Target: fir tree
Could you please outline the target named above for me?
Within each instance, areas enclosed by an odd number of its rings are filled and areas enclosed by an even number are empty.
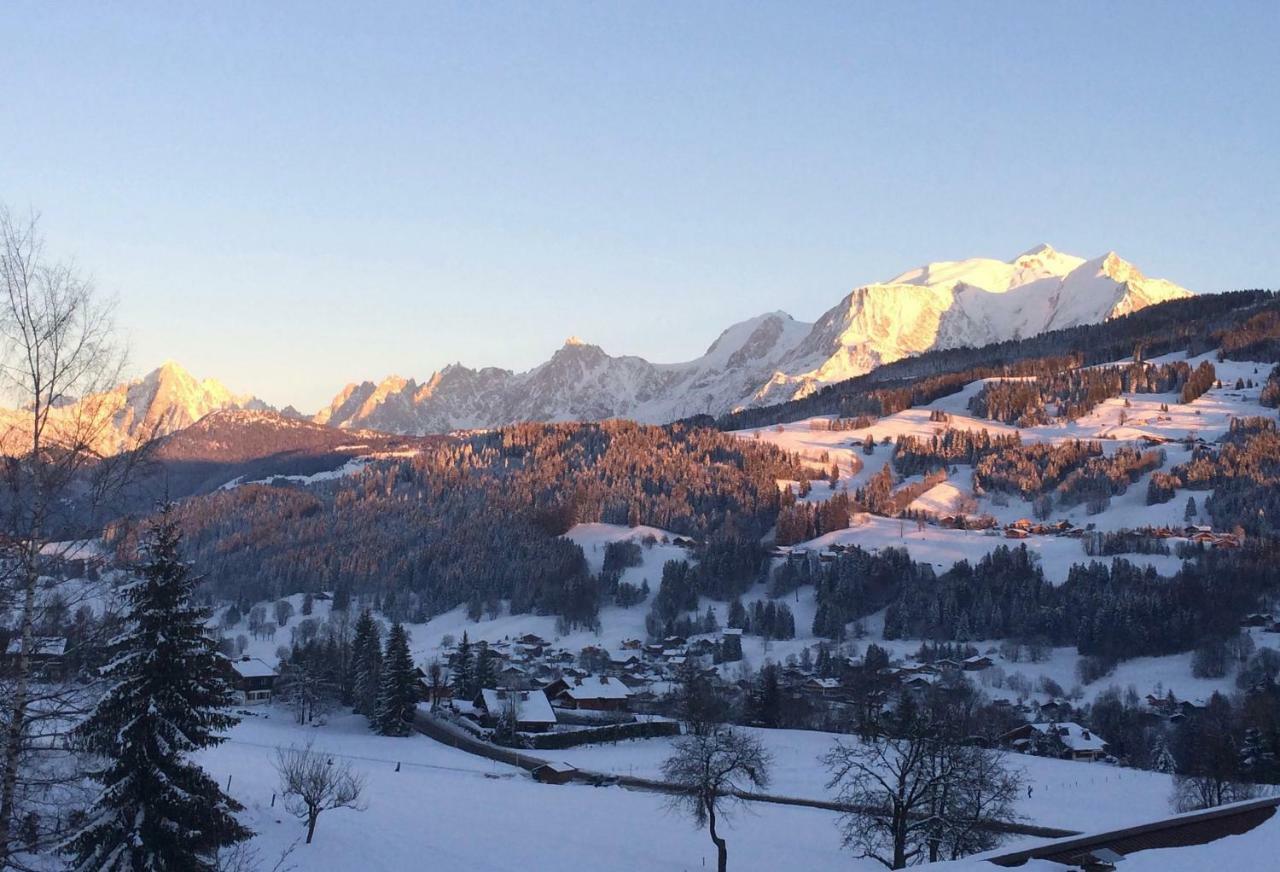
[[[1163,734],[1157,734],[1154,747],[1152,748],[1151,765],[1153,770],[1164,773],[1173,774],[1177,768],[1176,761],[1170,750]]]
[[[452,659],[452,681],[455,697],[460,699],[469,700],[475,696],[474,681],[474,666],[471,645],[466,631],[464,630],[463,636],[456,653]]]
[[[478,644],[475,660],[474,676],[471,689],[476,694],[483,688],[496,688],[497,680],[495,665],[495,656],[485,641]]]
[[[191,604],[196,582],[179,556],[180,532],[167,504],[150,528],[138,579],[124,590],[129,612],[124,630],[110,645],[110,660],[101,673],[113,684],[75,733],[84,748],[104,758],[104,765],[91,775],[104,789],[85,826],[67,843],[73,869],[89,872],[188,872],[215,869],[218,849],[245,840],[252,834],[233,817],[242,807],[189,759],[192,753],[225,741],[220,734],[239,721],[226,711],[236,701],[214,646],[204,630],[210,612]]]
[[[380,734],[390,736],[401,736],[408,735],[412,718],[417,704],[417,687],[412,657],[409,650],[408,637],[402,625],[397,622],[389,632],[385,654],[383,659],[382,680],[378,701],[375,725]]]
[[[382,662],[380,633],[379,626],[368,609],[364,609],[357,621],[352,648],[353,688],[353,711],[363,714],[372,721],[375,716],[381,681]]]

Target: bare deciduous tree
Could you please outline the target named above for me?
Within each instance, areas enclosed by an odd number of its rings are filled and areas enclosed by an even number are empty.
[[[309,742],[303,747],[277,748],[275,765],[280,779],[280,787],[286,809],[301,820],[305,821],[307,826],[306,843],[311,844],[318,818],[322,812],[339,808],[348,808],[359,811],[366,809],[362,800],[365,784],[364,776],[353,771],[348,761],[336,762],[332,756],[315,751]]]
[[[47,590],[39,584],[43,565],[69,557],[99,532],[104,512],[137,470],[154,430],[131,445],[119,445],[112,437],[115,406],[107,390],[117,382],[124,359],[113,342],[112,308],[72,264],[49,261],[34,216],[21,221],[0,205],[0,400],[7,408],[0,415],[0,606],[11,619],[16,657],[0,686],[0,868],[16,864],[18,822],[31,816],[30,804],[63,802],[50,779],[65,787],[75,775],[75,767],[52,762],[62,774],[50,776],[50,755],[66,755],[65,733],[86,692],[36,674],[32,657],[42,643],[38,636],[50,607],[68,612],[98,593],[83,587]]]
[[[701,734],[689,735],[677,741],[675,753],[662,766],[664,779],[681,791],[672,796],[670,803],[672,808],[690,815],[698,826],[706,825],[711,839],[717,850],[719,872],[727,870],[727,842],[717,831],[718,818],[727,817],[730,804],[742,801],[741,794],[768,786],[771,757],[753,735],[727,727],[718,727]]]
[[[1018,776],[1006,769],[998,752],[962,744],[924,718],[904,726],[899,735],[838,742],[823,759],[831,775],[828,786],[837,788],[839,801],[851,809],[841,817],[845,843],[861,858],[871,858],[891,869],[900,869],[924,856],[933,860],[964,855],[993,846],[990,823],[1016,819],[1013,808],[1020,783]]]

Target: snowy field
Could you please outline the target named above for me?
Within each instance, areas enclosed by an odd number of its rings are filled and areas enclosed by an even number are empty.
[[[419,736],[392,738],[370,735],[361,718],[345,714],[318,728],[298,727],[283,709],[262,709],[271,716],[249,718],[230,733],[230,742],[201,754],[201,764],[247,808],[241,818],[258,834],[253,842],[263,869],[270,869],[281,851],[299,842],[288,862],[299,872],[334,872],[431,868],[491,872],[528,872],[557,869],[607,869],[619,872],[689,872],[715,866],[715,851],[704,830],[695,829],[689,820],[668,811],[663,796],[620,788],[540,785],[518,770],[489,762]],[[721,831],[728,838],[731,868],[744,872],[792,869],[870,872],[876,865],[857,861],[841,851],[836,815],[825,811],[756,803],[733,816]],[[277,781],[273,765],[276,746],[303,745],[311,738],[316,749],[350,762],[367,780],[367,811],[337,810],[322,813],[312,845],[301,844],[304,826],[271,800]]]
[[[1016,808],[1027,820],[1043,826],[1088,831],[1167,817],[1172,780],[1168,775],[1107,765],[1009,754],[1005,756],[1010,767],[1021,771],[1027,785],[1033,789],[1029,797],[1024,791]],[[827,773],[819,760],[838,741],[857,741],[851,736],[811,731],[751,729],[773,756],[773,778],[768,792],[776,795],[834,801],[834,792],[826,787]],[[631,740],[611,745],[583,746],[547,753],[583,769],[659,779],[662,762],[672,753],[673,738]]]

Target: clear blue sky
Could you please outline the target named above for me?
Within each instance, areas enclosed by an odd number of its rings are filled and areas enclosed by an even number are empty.
[[[697,356],[728,323],[778,308],[811,320],[856,286],[928,261],[978,255],[1010,257],[1042,240],[1086,257],[1114,249],[1146,270],[1200,291],[1280,285],[1280,3],[738,3],[244,4],[5,3],[0,9],[0,201],[40,210],[53,249],[73,256],[118,298],[136,372],[172,356],[196,373],[311,411],[349,381],[395,373],[423,378],[450,361],[529,368],[575,333],[610,350],[667,362]]]

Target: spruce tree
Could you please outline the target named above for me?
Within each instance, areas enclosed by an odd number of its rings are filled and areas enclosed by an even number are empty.
[[[209,611],[192,605],[192,594],[197,583],[179,556],[180,532],[167,504],[149,529],[138,579],[124,590],[128,611],[124,631],[111,643],[108,663],[100,670],[111,686],[74,734],[84,748],[102,758],[104,764],[90,775],[104,788],[85,825],[66,845],[74,858],[70,868],[87,872],[198,872],[215,869],[218,850],[252,836],[233,816],[240,808],[189,756],[194,752],[223,742],[221,734],[239,721],[226,711],[236,700],[213,641],[204,633]]]
[[[379,627],[369,610],[364,609],[357,621],[352,646],[353,689],[353,710],[368,717],[372,723],[375,716],[381,683],[382,660],[380,632]]]
[[[495,666],[495,656],[486,642],[481,642],[477,647],[474,672],[473,689],[476,694],[483,688],[496,688],[497,680]]]
[[[455,698],[469,701],[475,696],[474,681],[474,670],[473,657],[467,632],[465,631],[456,653],[452,659],[452,682]]]
[[[418,699],[413,660],[409,650],[407,634],[401,624],[395,623],[389,633],[383,663],[381,688],[378,699],[375,727],[380,734],[390,736],[403,736],[408,734]]]

